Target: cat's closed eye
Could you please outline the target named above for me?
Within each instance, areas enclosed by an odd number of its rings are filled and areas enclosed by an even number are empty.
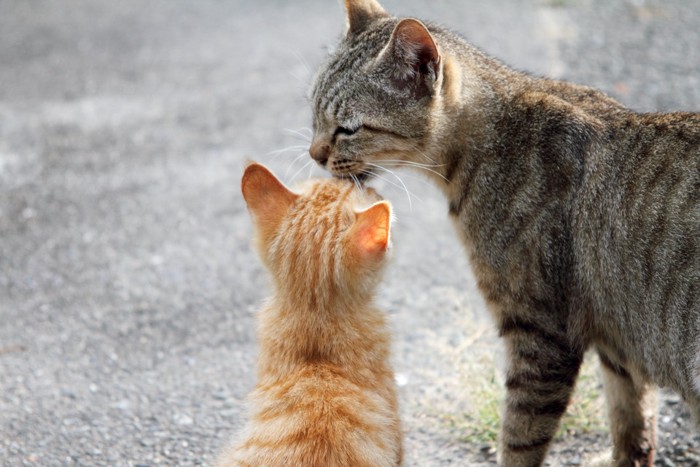
[[[355,128],[351,128],[339,126],[340,127],[337,127],[334,133],[334,137],[336,137],[340,135],[350,136],[354,134],[358,131],[360,127]]]

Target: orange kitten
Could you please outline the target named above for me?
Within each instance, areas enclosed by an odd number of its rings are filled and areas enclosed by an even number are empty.
[[[302,194],[292,193],[263,166],[253,163],[246,169],[242,181],[242,191],[253,220],[259,253],[274,280],[275,292],[260,313],[258,334],[260,349],[257,386],[251,396],[251,417],[239,443],[219,459],[218,466],[395,466],[401,463],[402,452],[396,388],[389,362],[390,336],[383,313],[372,305],[375,288],[380,280],[389,245],[390,203],[381,200],[373,190],[362,191],[346,180],[327,179],[310,182]]]

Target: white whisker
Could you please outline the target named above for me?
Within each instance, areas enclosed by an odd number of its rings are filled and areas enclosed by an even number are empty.
[[[295,151],[300,149],[304,149],[308,146],[302,145],[293,145],[295,146],[290,146],[277,150],[271,151],[267,154],[269,155],[287,152],[291,151]]]
[[[421,164],[412,163],[409,161],[398,161],[382,160],[381,163],[394,167],[398,167],[405,166],[427,171],[434,174],[447,182],[448,181],[446,177],[438,172],[430,168],[429,166]]]
[[[296,136],[307,142],[311,142],[311,137],[313,133],[310,129],[306,128],[301,128],[298,130],[286,129],[285,128],[285,133]],[[300,132],[299,130],[305,130],[310,131],[308,135],[305,134]]]
[[[292,176],[291,180],[294,181],[301,171],[302,171],[310,164],[314,162],[313,160],[310,160],[305,164]]]
[[[306,150],[308,146],[302,145],[297,145],[293,146],[289,146],[278,150],[271,151],[266,154],[268,156],[274,156],[272,160],[276,160],[280,155],[290,152],[295,152],[301,150]]]
[[[403,188],[403,189],[407,195],[407,197],[409,204],[409,209],[412,213],[412,205],[411,196],[422,202],[422,200],[415,195],[410,192],[405,184],[401,178],[396,174],[392,171],[386,168],[376,164],[370,163],[366,163],[368,166],[383,170],[396,178],[400,185],[394,183],[390,180],[375,173],[375,176],[398,188]]]
[[[299,159],[307,154],[306,150],[297,155],[290,163],[285,172],[285,177],[283,178],[287,179],[287,175],[288,175],[290,170],[296,163]],[[306,165],[303,166],[306,167]]]
[[[311,68],[306,60],[301,54],[300,52],[296,51],[291,51],[300,62],[305,69],[305,72],[306,70],[308,76],[311,76],[313,74]]]
[[[293,51],[292,52],[304,69],[302,73],[295,72],[295,68],[288,72],[290,76],[294,77],[297,81],[305,86],[308,86],[310,77],[314,75],[313,74],[307,62],[299,52]]]
[[[437,163],[434,159],[430,157],[421,150],[416,146],[414,144],[413,149],[413,151],[425,158],[427,160],[434,164],[438,164]]]
[[[428,161],[433,164],[436,164],[436,166],[445,165],[443,164],[437,164],[437,162],[432,158],[426,155],[424,152],[417,150],[414,149],[415,153],[416,152],[423,157]]]
[[[351,178],[358,189],[359,191],[363,192],[364,190],[364,189],[358,178],[354,174],[350,174]]]
[[[426,164],[420,163],[413,161],[407,160],[393,159],[395,160],[389,159],[382,159],[381,162],[392,162],[399,163],[416,166],[425,167],[441,167],[447,165],[445,164]]]
[[[409,174],[404,172],[402,177],[407,177],[411,179],[411,180],[415,180],[425,185],[432,186],[433,186],[433,184],[425,179],[425,177],[420,177]]]

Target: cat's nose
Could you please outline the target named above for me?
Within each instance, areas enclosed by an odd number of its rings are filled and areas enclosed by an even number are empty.
[[[320,141],[312,142],[312,143],[309,149],[310,156],[318,163],[322,166],[325,167],[328,161],[330,150],[330,146],[326,143]]]

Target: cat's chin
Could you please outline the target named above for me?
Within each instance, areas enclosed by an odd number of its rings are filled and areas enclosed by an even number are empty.
[[[370,179],[373,174],[369,171],[363,171],[358,173],[347,173],[333,174],[334,177],[340,179],[355,180],[361,185],[363,185]]]

